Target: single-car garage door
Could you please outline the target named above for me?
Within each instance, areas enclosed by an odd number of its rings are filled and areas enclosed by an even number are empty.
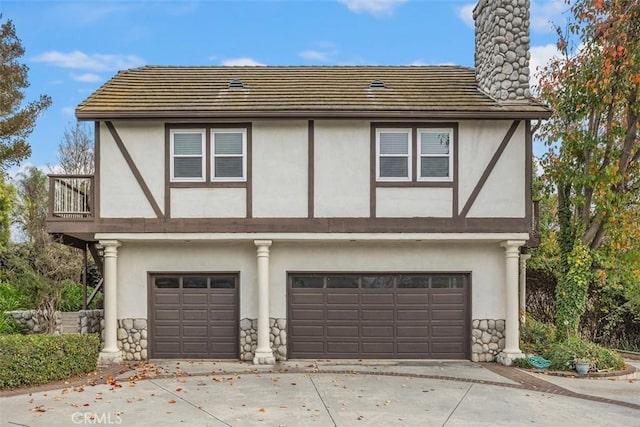
[[[238,358],[239,351],[238,306],[238,276],[229,274],[199,274],[159,274],[150,276],[150,294],[149,309],[151,358]]]
[[[469,277],[464,274],[303,274],[289,274],[288,294],[289,358],[412,358],[455,359],[468,359],[470,342]]]

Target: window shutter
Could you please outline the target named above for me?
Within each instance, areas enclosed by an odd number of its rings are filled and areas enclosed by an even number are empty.
[[[408,157],[381,157],[379,162],[380,170],[380,177],[390,178],[403,177],[408,177]]]
[[[224,133],[215,133],[214,138],[215,146],[214,151],[216,155],[242,155],[243,141],[243,137],[242,133],[230,133],[226,132]]]
[[[174,155],[194,155],[198,156],[202,155],[202,134],[198,133],[174,133]]]
[[[427,177],[449,177],[449,157],[421,157],[421,176],[426,178]]]
[[[238,178],[243,176],[243,161],[242,157],[216,157],[215,160],[215,178]]]
[[[174,160],[174,176],[177,178],[202,178],[202,161],[200,157],[175,157]]]
[[[409,140],[409,134],[405,132],[385,132],[379,134],[380,142],[380,154],[384,155],[393,154],[408,154]]]
[[[423,155],[434,154],[441,154],[445,155],[449,154],[449,133],[421,132],[421,152]]]

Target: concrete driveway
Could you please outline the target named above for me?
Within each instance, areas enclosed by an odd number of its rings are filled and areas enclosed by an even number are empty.
[[[640,381],[589,380],[561,378],[582,393],[589,393],[589,386],[619,403],[606,403],[554,393],[535,391],[480,364],[468,362],[397,362],[323,361],[302,363],[284,362],[274,369],[233,362],[192,362],[158,361],[151,364],[140,365],[107,384],[87,385],[0,398],[0,418],[2,426],[61,426],[84,425],[159,426],[355,426],[359,425],[456,426],[542,425],[547,426],[638,425]],[[565,384],[556,386],[556,390],[568,390]]]

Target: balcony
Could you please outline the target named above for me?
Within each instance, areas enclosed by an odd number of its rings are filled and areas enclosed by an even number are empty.
[[[541,241],[540,222],[540,208],[538,199],[532,202],[532,213],[531,224],[530,237],[525,246],[530,248],[534,248],[539,246]]]
[[[49,175],[49,220],[93,221],[94,217],[94,175]]]

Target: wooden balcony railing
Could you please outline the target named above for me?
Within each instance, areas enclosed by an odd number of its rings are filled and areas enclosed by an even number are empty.
[[[531,248],[539,246],[541,240],[540,223],[540,214],[539,203],[538,199],[533,201],[532,210],[531,227],[530,234],[530,238],[526,245],[526,246]]]
[[[94,179],[93,175],[49,175],[49,217],[53,218],[79,220],[86,220],[93,219],[94,215]]]

